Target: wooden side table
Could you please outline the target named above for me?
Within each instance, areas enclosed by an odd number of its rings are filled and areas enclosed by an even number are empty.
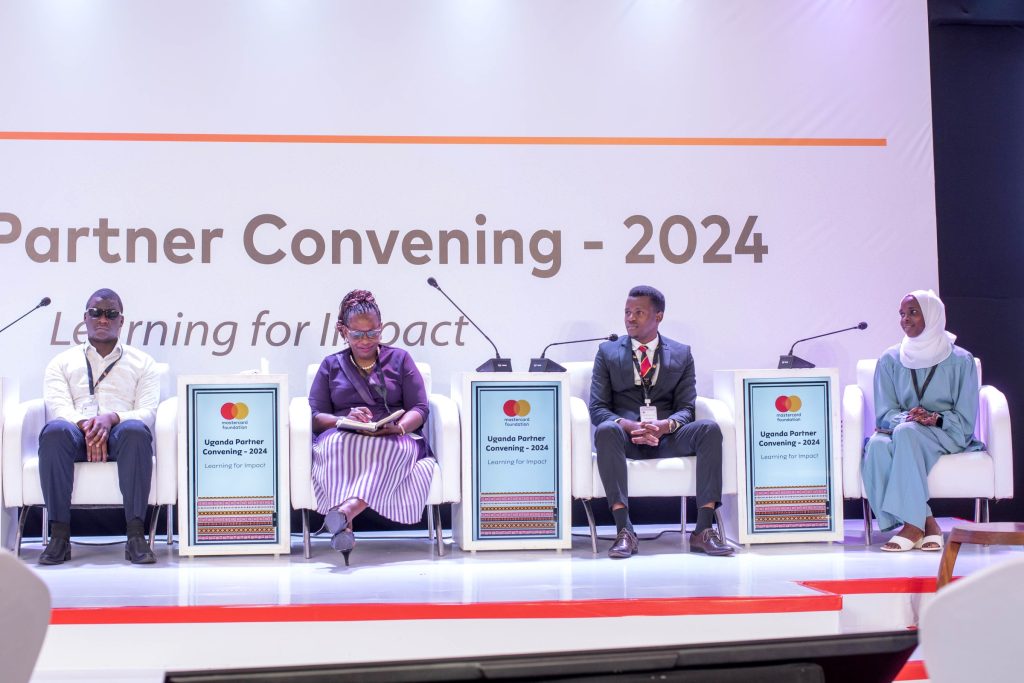
[[[995,523],[970,523],[954,526],[948,537],[941,559],[938,573],[936,590],[940,589],[951,581],[954,566],[961,544],[968,543],[987,545],[1024,545],[1024,523],[1012,522],[999,522]]]

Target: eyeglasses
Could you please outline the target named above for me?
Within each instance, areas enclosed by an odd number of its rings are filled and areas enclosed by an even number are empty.
[[[106,317],[107,320],[116,320],[121,316],[121,312],[116,309],[102,309],[93,307],[85,309],[88,316],[95,319],[102,317]]]
[[[349,329],[347,327],[347,335],[350,339],[358,341],[366,338],[373,340],[377,339],[381,336],[382,328],[373,329],[365,331]]]

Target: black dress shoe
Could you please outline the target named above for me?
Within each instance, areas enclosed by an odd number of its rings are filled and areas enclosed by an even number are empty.
[[[50,540],[39,558],[38,563],[41,565],[59,565],[71,558],[71,554],[70,541],[68,537],[56,536],[51,536]]]
[[[720,538],[717,532],[711,526],[699,532],[692,532],[689,539],[690,552],[702,552],[712,556],[725,556],[733,554],[734,549]]]
[[[636,536],[633,531],[628,528],[624,527],[618,534],[613,544],[608,552],[609,557],[615,559],[622,559],[631,557],[634,554],[638,553],[638,541]]]
[[[152,564],[156,562],[155,556],[143,535],[133,535],[128,537],[125,548],[125,559],[129,560],[132,564]]]

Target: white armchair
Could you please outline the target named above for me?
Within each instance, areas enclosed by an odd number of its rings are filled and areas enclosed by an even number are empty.
[[[937,462],[928,475],[929,494],[934,498],[975,498],[975,522],[988,521],[988,499],[1013,498],[1013,468],[1010,418],[1006,399],[1003,393],[993,386],[981,385],[981,361],[976,359],[979,383],[979,405],[974,436],[986,444],[987,450],[945,455]],[[865,359],[858,362],[856,368],[856,384],[845,386],[842,402],[843,443],[842,448],[844,499],[861,498],[865,523],[864,536],[866,545],[871,543],[871,513],[863,488],[861,465],[865,442],[874,431],[875,421],[873,383],[876,359]]]
[[[435,539],[439,556],[444,554],[440,506],[461,501],[460,481],[461,453],[460,419],[455,403],[446,395],[431,393],[432,383],[430,365],[417,362],[429,399],[429,415],[427,427],[430,445],[436,460],[427,501],[428,521],[428,534]],[[302,511],[304,557],[311,558],[309,511],[317,509],[312,480],[312,435],[311,412],[307,395],[291,399],[289,411],[291,498],[292,508]],[[307,394],[320,364],[312,364],[307,367],[306,388]]]
[[[44,505],[39,472],[38,437],[48,418],[43,399],[33,399],[16,405],[4,418],[2,446],[3,494],[5,506],[18,508],[18,523],[14,546],[15,552],[20,554],[20,546],[29,507]],[[168,542],[171,542],[171,519],[177,493],[177,452],[176,397],[166,398],[171,391],[170,373],[167,363],[156,363],[161,380],[161,398],[154,427],[154,464],[148,505],[156,506],[150,521],[150,546],[162,506],[167,506]],[[120,507],[123,503],[115,462],[95,463],[75,463],[72,507]],[[44,506],[43,539],[47,536],[45,508]]]
[[[569,374],[570,394],[572,469],[571,495],[582,501],[588,518],[593,552],[597,553],[597,537],[591,499],[607,497],[597,468],[592,439],[594,430],[590,423],[589,406],[593,361],[563,363]],[[645,460],[627,460],[627,472],[630,497],[681,497],[681,530],[685,535],[686,517],[686,498],[696,496],[696,458],[679,456]],[[723,495],[736,493],[736,454],[734,418],[724,402],[712,398],[698,397],[696,403],[696,419],[712,419],[719,425],[723,436]],[[724,528],[716,510],[716,520],[724,538]]]

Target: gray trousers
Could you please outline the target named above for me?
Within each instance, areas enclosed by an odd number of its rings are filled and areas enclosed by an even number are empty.
[[[87,461],[85,436],[77,426],[65,420],[57,419],[46,424],[39,436],[39,470],[44,500],[50,521],[70,524],[70,509],[74,477],[74,463]],[[153,465],[152,434],[144,422],[137,420],[127,420],[116,425],[111,429],[108,439],[108,460],[117,462],[119,484],[124,503],[126,520],[138,519],[145,520],[149,497]]]
[[[633,444],[629,434],[618,424],[613,421],[606,421],[597,427],[594,437],[599,474],[607,495],[609,508],[620,502],[628,508],[628,490],[626,458],[637,459],[646,459],[696,455],[696,502],[699,507],[713,503],[717,506],[721,503],[722,481],[722,436],[720,428],[714,421],[705,419],[692,422],[681,427],[673,434],[667,434],[661,437],[656,447]]]

